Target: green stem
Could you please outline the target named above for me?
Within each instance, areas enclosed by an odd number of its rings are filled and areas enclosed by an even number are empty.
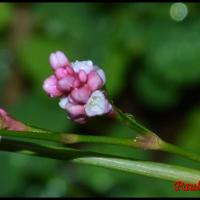
[[[3,136],[19,138],[24,139],[24,138],[29,139],[33,139],[49,141],[56,142],[60,142],[59,137],[60,139],[60,134],[49,134],[52,132],[42,132],[36,131],[38,132],[26,131],[16,131],[4,130],[0,130],[0,135]]]
[[[122,138],[117,138],[105,136],[101,136],[83,135],[73,134],[67,133],[69,134],[63,133],[53,133],[49,131],[50,132],[37,132],[37,135],[35,132],[25,131],[14,131],[4,130],[0,130],[0,135],[3,136],[11,137],[22,138],[33,139],[42,140],[60,143],[67,144],[86,143],[99,143],[116,145],[120,145],[132,147],[138,147],[137,141],[133,140],[134,139]]]
[[[115,115],[114,115],[116,119],[123,123],[135,131],[139,134],[144,135],[148,135],[152,134],[152,131],[146,128],[137,122],[131,114],[122,112],[120,109],[113,105],[114,111],[115,111]]]
[[[23,124],[25,125],[27,129],[25,130],[29,131],[37,133],[37,132],[42,133],[48,133],[46,132],[50,133],[50,131],[44,129],[34,126],[27,124]]]
[[[46,157],[56,159],[63,160],[78,164],[84,164],[102,167],[109,169],[121,171],[130,173],[135,174],[157,178],[166,180],[171,181],[177,181],[179,180],[184,181],[187,183],[197,183],[200,179],[200,171],[184,167],[173,165],[159,163],[146,161],[130,160],[114,156],[114,157],[98,153],[90,152],[86,152],[69,148],[55,147],[49,146],[30,143],[29,142],[15,141],[6,139],[2,139],[0,147],[0,150],[19,153],[27,155]]]
[[[177,154],[190,159],[196,161],[200,162],[200,156],[185,150],[181,148],[171,144],[165,142],[161,140],[158,136],[151,134],[143,136],[139,136],[135,139],[131,138],[117,138],[105,136],[80,135],[76,134],[57,133],[53,133],[49,131],[38,132],[37,133],[25,131],[16,131],[0,130],[0,135],[2,136],[13,137],[24,139],[25,138],[30,139],[34,139],[48,141],[59,143],[67,144],[86,143],[94,143],[107,144],[125,146],[133,148],[147,149],[154,150],[158,150],[172,153]]]
[[[62,134],[62,138],[61,140],[62,142],[67,144],[82,143],[98,143],[107,144],[116,145],[132,147],[138,147],[137,142],[132,139],[128,138],[120,138],[104,136],[97,136],[87,135],[69,134]]]
[[[196,161],[200,162],[200,156],[191,152],[181,148],[177,146],[163,141],[160,148],[162,149],[160,150],[167,152],[177,154],[190,159]]]
[[[138,131],[136,132],[142,135],[140,136],[138,136],[138,140],[137,144],[142,143],[139,146],[143,147],[147,149],[153,149],[176,154],[190,159],[196,161],[200,162],[200,156],[198,155],[183,149],[175,145],[168,143],[164,141],[160,138],[153,132],[141,125],[137,122],[136,121],[132,115],[125,113],[124,114],[121,110],[114,106],[114,109],[116,113],[115,115],[116,119],[120,120],[123,123],[127,125],[132,129]]]
[[[137,122],[132,115],[124,113],[119,109],[113,105],[115,112],[114,116],[119,120],[127,125],[141,135],[136,137],[136,139],[130,138],[118,138],[103,136],[99,136],[83,135],[59,133],[54,134],[50,131],[35,127],[26,124],[27,130],[32,131],[27,134],[23,135],[18,134],[18,132],[9,132],[5,133],[9,136],[12,136],[24,138],[24,137],[34,139],[46,140],[55,142],[68,144],[81,143],[99,143],[106,144],[121,145],[131,147],[147,149],[156,150],[172,153],[200,162],[200,156],[190,152],[172,144],[167,143],[160,138],[154,133],[141,125]],[[36,136],[35,132],[39,133]],[[2,135],[6,132],[3,131]]]

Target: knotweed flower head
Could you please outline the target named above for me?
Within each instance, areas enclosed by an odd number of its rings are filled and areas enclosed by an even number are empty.
[[[49,59],[51,67],[53,71],[53,75],[50,76],[44,81],[43,88],[47,94],[51,97],[60,97],[59,105],[62,109],[66,110],[70,119],[76,122],[80,123],[84,123],[88,117],[91,117],[101,115],[108,114],[112,112],[112,106],[107,99],[105,93],[102,89],[105,83],[106,83],[106,79],[104,71],[98,67],[94,65],[92,61],[81,61],[69,62],[68,58],[60,51],[54,52],[56,53],[51,53]]]

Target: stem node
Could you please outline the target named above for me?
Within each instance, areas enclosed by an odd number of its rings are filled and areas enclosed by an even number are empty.
[[[145,150],[150,149],[155,150],[160,149],[162,141],[156,134],[152,133],[151,134],[145,135],[138,135],[134,140],[135,144],[136,142],[137,147],[141,148]]]
[[[78,142],[79,140],[79,136],[75,134],[62,134],[61,137],[61,143],[69,144],[73,144]]]

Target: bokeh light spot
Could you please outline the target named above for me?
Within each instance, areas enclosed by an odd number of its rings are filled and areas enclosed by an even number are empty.
[[[170,8],[170,14],[171,18],[175,20],[176,21],[180,21],[184,20],[188,13],[188,9],[186,5],[187,4],[181,3],[173,3]]]

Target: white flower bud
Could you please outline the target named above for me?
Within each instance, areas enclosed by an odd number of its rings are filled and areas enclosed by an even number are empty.
[[[66,109],[66,105],[68,102],[68,98],[66,97],[62,97],[64,98],[61,98],[59,102],[59,106],[63,109]]]
[[[85,111],[87,116],[90,117],[94,116],[101,115],[108,113],[110,110],[111,106],[107,100],[104,95],[100,90],[96,90],[96,91],[92,93],[85,106]]]
[[[85,71],[86,73],[87,74],[94,69],[93,66],[93,65],[92,61],[88,60],[90,61],[76,61],[72,63],[71,62],[74,71],[77,73],[81,70]]]

